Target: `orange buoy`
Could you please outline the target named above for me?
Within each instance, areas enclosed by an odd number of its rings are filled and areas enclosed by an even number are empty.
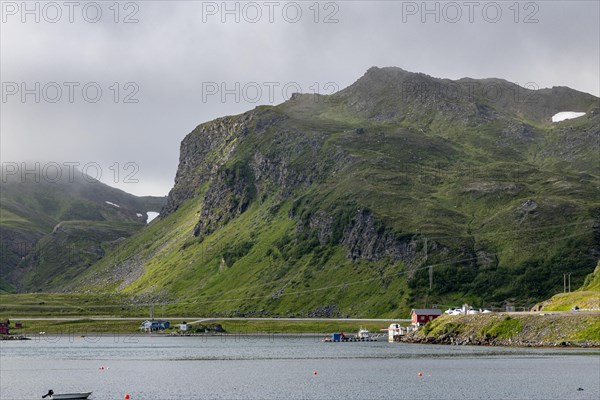
[[[125,394],[124,397],[124,399],[128,400],[129,398],[130,400],[130,395],[129,394]]]
[[[317,371],[313,371],[313,375],[317,376],[315,375],[317,375]]]
[[[420,371],[418,374],[419,377],[422,377],[423,375],[422,371],[421,373]]]

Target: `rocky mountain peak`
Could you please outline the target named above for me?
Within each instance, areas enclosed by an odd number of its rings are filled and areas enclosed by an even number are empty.
[[[598,107],[599,98],[565,87],[554,87],[550,89],[540,89],[535,82],[518,83],[496,78],[477,79],[463,78],[456,80],[437,78],[421,73],[409,72],[397,67],[388,67],[382,68],[372,67],[363,76],[350,86],[334,95],[338,101],[346,104],[352,112],[377,121],[388,120],[399,121],[434,113],[446,119],[459,120],[470,123],[475,123],[503,117],[509,118],[527,116],[527,119],[542,123],[549,122],[552,115],[562,111],[574,111],[587,112]],[[488,110],[482,118],[481,109]]]
[[[90,281],[102,281],[106,269],[114,271],[119,287],[149,294],[160,293],[198,300],[210,311],[235,315],[263,310],[281,315],[298,315],[325,305],[343,308],[347,314],[372,313],[393,315],[407,304],[444,303],[463,295],[498,304],[537,301],[557,290],[557,269],[568,265],[574,279],[581,280],[596,265],[599,253],[597,225],[598,141],[599,133],[596,97],[565,88],[531,90],[500,79],[441,79],[396,68],[372,68],[352,85],[332,96],[300,94],[277,106],[260,106],[241,115],[225,117],[201,124],[183,140],[177,177],[162,218],[152,224],[128,246],[121,264],[100,261]],[[585,111],[586,117],[552,124],[552,112]]]

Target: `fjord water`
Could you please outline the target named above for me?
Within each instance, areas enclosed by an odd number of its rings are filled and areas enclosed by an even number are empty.
[[[517,399],[600,399],[600,351],[589,349],[546,349],[421,345],[380,342],[352,343],[322,343],[319,338],[290,336],[284,337],[259,337],[253,336],[204,337],[108,336],[100,337],[48,337],[26,341],[0,341],[0,400],[37,399],[51,388],[57,393],[93,391],[92,400],[122,399],[128,393],[132,399],[262,399],[266,398],[365,399]]]

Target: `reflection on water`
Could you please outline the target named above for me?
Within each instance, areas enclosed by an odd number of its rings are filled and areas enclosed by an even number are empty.
[[[473,399],[479,398],[596,399],[600,397],[600,351],[580,349],[543,349],[413,345],[383,342],[323,343],[320,338],[300,337],[253,337],[247,336],[207,337],[106,336],[100,337],[79,337],[67,336],[20,342],[0,342],[0,399],[37,399],[51,388],[56,392],[93,391],[92,399],[121,399],[126,392],[133,399],[294,398],[344,399],[348,398]]]

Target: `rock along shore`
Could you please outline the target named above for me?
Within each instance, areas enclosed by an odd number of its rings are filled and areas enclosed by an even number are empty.
[[[487,314],[456,316],[445,315],[429,323],[418,330],[397,339],[401,342],[461,345],[506,346],[529,347],[565,347],[600,348],[600,313],[592,314],[562,313],[530,313],[522,314],[494,313]]]

